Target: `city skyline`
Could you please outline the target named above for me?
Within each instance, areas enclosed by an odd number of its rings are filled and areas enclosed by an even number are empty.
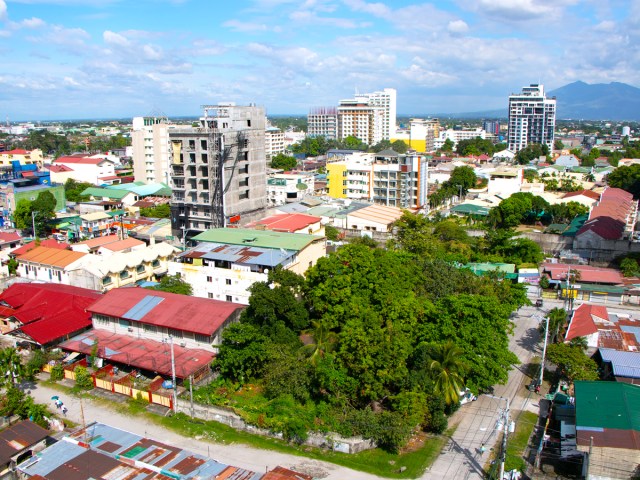
[[[167,0],[128,2],[117,0],[0,0],[0,47],[4,67],[0,77],[0,119],[19,120],[91,118],[123,118],[160,112],[170,116],[198,116],[202,104],[230,101],[240,104],[255,103],[266,108],[267,114],[306,114],[311,107],[338,105],[339,100],[352,97],[354,93],[397,88],[398,114],[457,112],[506,109],[509,95],[532,83],[544,83],[546,92],[577,80],[595,83],[617,81],[639,86],[638,30],[640,6],[628,2],[506,0],[424,3],[408,1],[367,2],[363,0],[326,1],[256,0],[240,2],[240,6],[201,0]]]

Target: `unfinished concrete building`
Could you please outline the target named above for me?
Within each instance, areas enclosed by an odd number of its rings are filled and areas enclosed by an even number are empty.
[[[171,180],[173,191],[171,206],[172,234],[184,241],[208,229],[226,226],[255,218],[263,212],[266,205],[265,116],[264,108],[253,106],[237,106],[233,104],[220,104],[213,106],[204,106],[204,116],[200,118],[199,127],[177,128],[170,131],[171,151]]]

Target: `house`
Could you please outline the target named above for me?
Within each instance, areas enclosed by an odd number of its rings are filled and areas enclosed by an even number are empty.
[[[11,252],[22,245],[22,239],[21,235],[17,232],[6,231],[4,232],[0,232],[0,259],[4,261],[8,260],[10,251]]]
[[[640,351],[621,351],[610,348],[599,348],[596,357],[600,360],[600,364],[603,372],[602,376],[603,380],[615,379],[615,381],[628,383],[636,385],[640,385]]]
[[[32,280],[56,283],[68,285],[72,285],[69,275],[69,267],[86,255],[86,253],[76,252],[69,250],[40,246],[36,247],[16,257],[18,264],[17,272],[19,276]]]
[[[13,162],[19,162],[20,165],[41,165],[43,160],[43,152],[39,149],[28,150],[22,149],[14,149],[12,150],[0,152],[0,166],[4,169],[12,166]]]
[[[79,182],[84,182],[99,185],[103,184],[102,178],[107,177],[115,176],[115,161],[105,158],[97,158],[83,154],[77,154],[73,155],[60,157],[52,161],[51,166],[63,166],[72,170],[67,178],[73,178]]]
[[[126,367],[170,377],[175,369],[176,378],[183,379],[193,376],[196,381],[210,374],[210,364],[221,341],[221,333],[229,324],[238,321],[243,306],[235,303],[199,298],[136,287],[112,289],[86,309],[92,316],[93,329],[62,343],[59,347],[64,350],[89,354],[94,343],[99,345],[97,355],[100,359]],[[173,368],[170,355],[173,350],[174,363]]]
[[[107,256],[117,252],[124,252],[140,250],[145,248],[146,244],[142,241],[131,237],[123,239],[118,235],[105,235],[71,245],[71,250],[81,252]]]
[[[382,205],[371,205],[348,213],[346,218],[347,228],[351,230],[356,230],[362,232],[380,232],[387,233],[391,232],[393,224],[402,217],[403,212],[400,208]]]
[[[49,436],[48,431],[36,424],[28,420],[23,420],[5,429],[0,432],[0,478],[9,478],[17,466],[41,451],[46,447],[46,441]]]
[[[311,173],[279,173],[269,175],[267,181],[267,196],[268,206],[276,206],[298,201],[308,195],[313,193],[315,189],[314,183],[316,177]]]
[[[609,313],[605,306],[584,303],[575,310],[572,315],[564,337],[565,344],[579,337],[585,337],[588,348],[605,348],[620,351],[627,351],[634,352],[640,350],[640,343],[634,334],[634,327],[637,328],[638,323],[614,313]]]
[[[605,240],[618,240],[624,238],[629,238],[634,229],[637,217],[637,211],[638,205],[631,194],[621,189],[613,188],[607,188],[602,193],[599,201],[591,210],[588,220],[577,233],[574,249],[600,249]]]
[[[251,228],[259,230],[267,230],[291,233],[302,233],[312,235],[317,235],[324,236],[324,227],[321,223],[321,218],[306,214],[300,213],[293,213],[291,214],[279,214],[246,224],[244,228]]]
[[[590,208],[600,200],[600,194],[591,190],[582,190],[574,192],[569,192],[562,196],[562,202],[569,202],[571,201],[579,203]]]
[[[578,167],[580,164],[580,160],[576,156],[572,154],[566,155],[561,155],[555,159],[555,166],[561,166],[567,168]]]
[[[487,191],[488,195],[496,195],[502,198],[507,198],[513,194],[521,191],[524,180],[523,168],[508,168],[504,167],[495,169],[494,171],[489,173],[489,179],[487,187]]]
[[[97,256],[74,251],[82,256],[80,260],[68,266],[66,271],[70,284],[98,291],[105,291],[146,281],[154,280],[158,277],[167,273],[169,261],[180,250],[165,242],[140,247],[137,240],[132,238],[99,247]],[[107,249],[111,245],[115,248],[128,247],[120,251],[115,252]]]
[[[578,450],[587,453],[589,478],[606,479],[624,479],[633,478],[640,460],[640,387],[622,382],[588,381],[576,381],[574,385],[576,422],[576,441]]]
[[[196,480],[200,479],[257,480],[264,478],[277,479],[306,480],[312,478],[307,476],[269,477],[238,467],[226,465],[204,455],[194,453],[163,441],[146,437],[104,424],[95,422],[77,430],[39,453],[38,461],[26,462],[17,467],[20,479],[46,480],[123,479],[167,479]]]
[[[21,342],[25,341],[38,346],[50,346],[88,329],[91,325],[91,318],[85,309],[100,298],[100,294],[94,291],[72,286],[46,283],[15,283],[0,294],[0,327],[3,333]]]
[[[124,206],[125,207],[130,207],[141,198],[133,192],[124,189],[110,188],[88,187],[82,193],[83,196],[88,196],[92,202],[109,202]]]
[[[248,304],[250,286],[257,282],[267,280],[269,270],[278,266],[302,275],[321,258],[326,255],[326,241],[324,237],[305,234],[262,230],[221,228],[209,230],[198,235],[193,239],[201,243],[177,256],[175,261],[169,262],[169,274],[178,274],[193,287],[193,296]]]
[[[110,231],[112,220],[112,216],[105,212],[94,212],[80,215],[81,222],[79,232],[79,237],[92,238],[99,236],[107,235]]]
[[[12,251],[11,255],[16,257],[22,255],[39,246],[43,247],[59,249],[60,250],[67,250],[70,248],[70,244],[53,239],[43,239],[38,242],[32,241]]]

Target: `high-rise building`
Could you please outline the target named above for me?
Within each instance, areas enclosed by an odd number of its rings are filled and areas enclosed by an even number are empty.
[[[356,94],[354,99],[364,101],[370,105],[384,108],[384,114],[382,128],[382,139],[389,140],[395,132],[397,117],[397,93],[395,89],[391,88],[386,88],[381,91],[370,93]]]
[[[508,149],[514,152],[521,150],[531,143],[544,144],[548,146],[550,151],[553,147],[556,110],[556,98],[546,98],[543,84],[532,84],[528,87],[523,87],[521,94],[513,94],[509,96],[508,144]]]
[[[269,164],[273,156],[280,154],[284,154],[286,150],[285,145],[285,134],[281,129],[271,126],[267,126],[265,132],[265,154],[266,160]]]
[[[342,140],[351,136],[358,138],[364,143],[370,145],[374,145],[383,140],[383,130],[385,110],[383,106],[372,106],[366,99],[362,98],[357,99],[352,99],[341,100],[337,109],[338,115],[338,139]]]
[[[499,135],[500,131],[500,122],[496,120],[484,120],[483,123],[482,129],[486,132],[493,135]]]
[[[438,137],[440,132],[440,127],[439,120],[435,118],[423,119],[412,118],[408,128],[397,129],[390,139],[392,141],[400,140],[406,143],[410,149],[420,152],[433,152],[435,149],[435,141]]]
[[[334,107],[317,107],[311,109],[308,115],[308,136],[314,137],[319,136],[323,136],[329,140],[333,140],[337,139],[337,109]]]
[[[131,137],[132,141],[132,156],[135,181],[141,181],[147,183],[156,183],[161,182],[168,183],[169,171],[169,129],[175,126],[170,125],[166,117],[133,117]]]
[[[204,106],[204,116],[200,118],[199,127],[179,128],[170,130],[171,152],[171,177],[173,192],[171,203],[172,234],[184,240],[202,231],[239,222],[241,218],[251,220],[262,213],[266,205],[265,115],[264,108],[255,106],[237,106],[233,104],[221,104],[213,106]]]

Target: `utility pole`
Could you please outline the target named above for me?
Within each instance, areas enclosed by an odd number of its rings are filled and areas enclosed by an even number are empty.
[[[506,402],[506,408],[503,414],[503,435],[502,448],[500,462],[500,471],[499,480],[502,480],[504,476],[505,463],[506,459],[507,442],[509,430],[510,429],[509,414],[510,407],[508,398],[505,398]]]
[[[549,315],[546,315],[545,320],[545,334],[544,339],[541,366],[539,384],[541,387],[543,380],[544,368],[546,353],[548,336],[549,320]]]
[[[172,376],[173,398],[173,410],[175,414],[177,411],[177,387],[176,383],[175,362],[174,351],[173,340],[173,336],[169,335],[170,346],[171,350],[171,358]]]
[[[31,212],[32,220],[33,236],[34,240],[36,239],[36,235],[35,220],[35,211],[33,211]]]

